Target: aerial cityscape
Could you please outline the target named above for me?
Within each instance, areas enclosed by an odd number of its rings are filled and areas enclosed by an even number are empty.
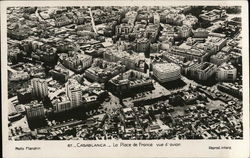
[[[7,14],[8,106],[8,126],[9,140],[144,140],[171,139],[175,140],[200,139],[243,139],[242,66],[242,41],[241,6],[235,6],[90,6],[64,6],[60,7],[7,7]]]

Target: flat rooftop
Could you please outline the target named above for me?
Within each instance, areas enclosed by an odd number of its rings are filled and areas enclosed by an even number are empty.
[[[155,69],[160,72],[162,73],[166,72],[175,71],[180,69],[180,66],[176,64],[172,63],[157,63],[153,65],[154,69]]]

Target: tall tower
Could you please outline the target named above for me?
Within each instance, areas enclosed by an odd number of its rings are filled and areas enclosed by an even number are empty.
[[[44,79],[35,78],[31,80],[32,90],[32,92],[33,96],[34,96],[40,99],[45,98],[47,95],[48,97],[48,88],[47,81]]]
[[[72,108],[76,107],[81,106],[82,102],[82,92],[79,84],[76,80],[72,79],[69,79],[67,83],[66,84],[66,94],[70,100],[71,102],[71,106]]]

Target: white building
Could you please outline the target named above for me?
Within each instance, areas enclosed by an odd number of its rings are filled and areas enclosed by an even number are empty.
[[[216,80],[221,81],[234,81],[236,80],[237,70],[233,65],[225,63],[222,64],[222,65],[218,67],[218,69],[216,73]]]
[[[66,94],[68,98],[69,98],[71,102],[71,106],[72,108],[76,107],[81,106],[82,102],[82,93],[80,85],[77,81],[73,79],[69,79],[67,83],[66,84]]]
[[[180,78],[181,76],[181,67],[179,65],[172,63],[157,63],[153,65],[153,75],[156,77],[158,81],[162,83],[162,82],[166,82],[176,80]]]

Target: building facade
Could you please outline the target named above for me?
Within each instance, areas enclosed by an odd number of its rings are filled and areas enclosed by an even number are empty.
[[[115,30],[116,34],[120,35],[121,34],[128,34],[132,32],[133,30],[133,25],[129,24],[122,23],[124,24],[118,25],[116,26]]]
[[[69,79],[65,86],[66,86],[66,95],[70,100],[72,108],[81,106],[82,104],[82,93],[80,85],[77,81],[73,79]]]
[[[185,25],[178,27],[178,36],[181,38],[186,38],[190,36],[192,32],[191,27],[187,26],[188,25]]]
[[[61,82],[67,82],[67,81],[69,78],[69,71],[65,69],[59,68],[58,67],[53,70],[51,70],[49,71],[52,76],[53,79]]]
[[[188,70],[189,71],[188,74],[189,74],[191,78],[202,81],[206,81],[207,80],[214,75],[217,69],[217,66],[213,64],[208,62],[203,62],[205,63],[196,63],[189,67]]]
[[[137,90],[142,88],[146,88],[153,87],[153,84],[152,79],[150,79],[148,75],[144,73],[137,71],[133,70],[129,70],[129,71],[120,74],[114,77],[109,81],[110,84],[109,88],[114,92],[118,94],[120,94],[128,92],[131,90]]]
[[[65,111],[72,109],[70,100],[61,100],[59,101],[55,104],[53,106],[54,112],[57,113]]]
[[[48,85],[46,80],[44,79],[35,78],[31,80],[32,90],[32,92],[33,96],[34,96],[41,99],[46,97],[47,95],[48,97]]]
[[[186,60],[191,61],[195,59],[199,61],[200,62],[208,61],[209,59],[209,53],[204,51],[205,50],[197,49],[189,49],[179,48],[178,46],[175,46],[171,47],[170,53],[173,54],[182,56],[186,58]]]
[[[230,55],[227,54],[223,52],[220,52],[216,54],[211,56],[210,58],[210,62],[216,64],[218,66],[224,63],[229,61],[230,59]]]
[[[40,119],[44,118],[45,114],[44,107],[42,104],[38,103],[33,103],[31,104],[25,108],[26,110],[26,115],[28,120],[39,119]]]
[[[227,39],[218,37],[208,37],[205,43],[205,49],[204,47],[205,51],[206,51],[210,52],[215,53],[219,51],[225,46],[226,46],[227,42]]]
[[[103,58],[106,60],[112,62],[117,62],[119,61],[127,67],[125,68],[137,70],[140,71],[144,71],[144,69],[145,57],[141,56],[140,57],[137,53],[129,54],[129,53],[125,51],[113,50],[109,50],[105,52],[104,51]]]
[[[150,43],[148,39],[146,38],[140,38],[142,39],[138,39],[136,42],[136,51],[139,52],[145,52],[149,51],[150,45]]]
[[[219,81],[231,81],[231,82],[236,80],[237,70],[234,66],[230,64],[225,63],[223,64],[222,65],[218,67],[216,74],[216,80]]]
[[[209,31],[205,29],[201,28],[198,28],[198,29],[192,31],[194,39],[195,38],[207,38],[209,33]]]
[[[75,52],[71,52],[71,55],[65,54],[67,53],[62,53],[59,58],[61,61],[64,67],[68,68],[73,71],[80,72],[85,69],[91,66],[92,62],[92,57],[88,55],[84,54],[77,53]]]
[[[161,81],[161,83],[175,80],[179,79],[181,76],[181,67],[176,64],[172,63],[157,63],[153,65],[153,74],[160,83]]]

